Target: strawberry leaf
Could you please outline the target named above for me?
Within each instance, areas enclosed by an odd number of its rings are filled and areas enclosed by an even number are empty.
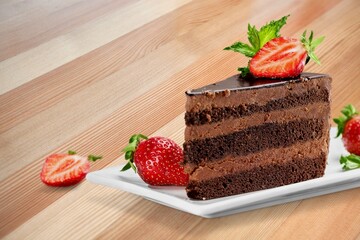
[[[134,140],[127,145],[122,151],[122,152],[135,151],[137,145],[137,141],[136,139]]]
[[[127,151],[125,154],[125,159],[128,160],[132,159],[133,155],[133,152],[131,151]]]
[[[321,64],[319,59],[318,58],[315,54],[314,51],[317,46],[322,43],[325,37],[323,36],[313,40],[313,31],[311,31],[309,38],[308,40],[306,36],[307,31],[305,30],[301,37],[301,41],[306,49],[308,54],[308,58],[306,62],[307,63],[309,58],[315,62],[320,65]]]
[[[131,168],[130,162],[126,162],[128,163],[119,171],[125,171]]]
[[[259,33],[255,26],[256,25],[252,26],[249,23],[248,26],[248,39],[251,45],[252,45],[252,49],[253,49],[255,53],[254,52],[254,56],[258,50],[259,48],[260,50],[260,42]]]
[[[147,140],[148,138],[147,136],[140,134],[135,134],[131,136],[129,140],[129,144],[121,151],[125,153],[125,160],[129,161],[127,163],[120,171],[125,171],[131,168],[136,172],[136,167],[134,164],[134,154],[139,143],[140,143],[142,139]]]
[[[77,153],[75,151],[69,150],[68,149],[68,154],[71,155],[75,155]]]
[[[336,137],[336,138],[340,136],[343,132],[346,124],[352,117],[359,114],[353,105],[349,104],[350,105],[345,106],[341,112],[343,115],[338,118],[334,118],[333,120],[338,126],[338,131]]]
[[[343,110],[341,112],[343,115],[349,118],[350,118],[358,114],[359,114],[356,110],[354,106],[350,104],[346,106],[345,106]]]
[[[134,164],[132,163],[134,162],[129,161],[129,163],[131,167],[134,171],[136,174],[137,170]]]
[[[232,51],[241,53],[248,57],[253,57],[256,53],[252,47],[251,47],[247,44],[241,42],[237,42],[232,45],[228,47],[224,48],[224,50],[232,50]]]
[[[102,159],[102,156],[89,155],[88,158],[89,161],[94,162],[100,159]]]
[[[354,154],[351,154],[347,156],[341,156],[340,159],[340,164],[341,164],[343,169],[346,170],[350,170],[358,168],[360,168],[360,156],[358,156]]]

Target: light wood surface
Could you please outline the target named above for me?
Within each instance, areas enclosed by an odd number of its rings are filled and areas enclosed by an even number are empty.
[[[183,142],[185,90],[214,82],[236,73],[237,67],[245,65],[247,60],[239,54],[221,50],[238,39],[245,41],[248,21],[258,26],[287,14],[292,14],[281,34],[288,36],[299,36],[306,29],[313,29],[317,36],[326,35],[325,41],[316,51],[323,65],[308,64],[305,70],[328,73],[333,77],[332,116],[336,117],[345,104],[352,103],[360,109],[360,57],[360,2],[356,0],[303,1],[287,0],[262,1],[206,0],[169,0],[165,1],[147,0],[35,1],[5,0],[0,2],[0,223],[0,237],[6,239],[271,239],[360,239],[360,189],[351,190],[215,219],[205,219],[159,205],[128,193],[92,184],[86,181],[74,187],[62,188],[50,188],[41,183],[39,174],[46,155],[72,149],[84,155],[91,154],[103,155],[103,159],[92,165],[92,171],[125,162],[121,152],[131,134],[139,132],[149,135],[162,135],[173,139],[180,144]]]

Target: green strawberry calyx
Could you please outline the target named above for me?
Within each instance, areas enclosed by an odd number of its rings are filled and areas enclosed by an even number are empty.
[[[129,140],[129,144],[121,151],[125,153],[125,160],[127,160],[127,164],[119,171],[125,171],[131,168],[133,169],[135,173],[137,172],[136,165],[135,167],[134,160],[134,156],[136,149],[138,145],[141,141],[142,139],[147,140],[148,138],[147,136],[140,134],[135,134],[131,136]]]
[[[341,156],[340,160],[340,164],[341,164],[343,169],[346,170],[350,170],[360,168],[360,156],[358,156],[354,154],[351,154],[347,156]]]
[[[89,155],[88,156],[88,161],[93,162],[98,161],[96,160],[102,159],[102,156],[92,155],[93,154]],[[77,153],[77,152],[72,150],[68,150],[68,154],[71,155],[76,155]]]
[[[334,118],[333,120],[338,126],[338,131],[337,133],[336,138],[340,136],[344,131],[345,126],[348,121],[356,115],[360,114],[358,113],[353,105],[349,104],[350,105],[345,106],[341,112],[343,115],[338,118]]]

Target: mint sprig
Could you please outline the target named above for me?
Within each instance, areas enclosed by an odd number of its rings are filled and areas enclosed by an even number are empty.
[[[338,126],[338,131],[336,137],[336,138],[340,136],[343,132],[346,124],[350,119],[356,115],[360,114],[358,113],[353,105],[349,104],[350,105],[345,106],[341,112],[343,115],[338,118],[334,118],[333,120]]]
[[[274,21],[274,20],[260,28],[259,34],[260,44],[260,45],[257,51],[261,49],[266,43],[273,39],[281,36],[280,33],[280,29],[286,24],[287,18],[291,15],[287,15],[278,20]]]
[[[248,24],[248,40],[251,45],[241,42],[236,42],[230,46],[223,49],[241,53],[248,57],[252,58],[266,43],[275,38],[280,37],[280,29],[286,24],[287,18],[291,15],[288,15],[283,17],[278,20],[274,20],[261,27],[258,31],[255,26]],[[250,72],[248,67],[242,67],[238,69],[244,78]]]
[[[141,141],[141,139],[143,139],[147,140],[148,138],[147,136],[140,134],[133,134],[129,140],[129,144],[121,151],[125,153],[125,160],[129,161],[127,163],[120,171],[125,171],[131,168],[133,169],[136,174],[137,169],[134,163],[134,154],[138,145]]]
[[[321,64],[318,58],[315,54],[314,51],[317,46],[322,43],[325,37],[323,36],[313,40],[313,32],[312,30],[308,39],[307,39],[306,35],[307,31],[305,30],[301,37],[301,41],[304,45],[308,55],[306,60],[306,64],[308,63],[310,59],[320,65]]]
[[[360,156],[358,156],[354,154],[351,154],[347,156],[341,156],[340,159],[340,164],[341,164],[343,169],[346,170],[350,170],[358,168],[360,168]]]

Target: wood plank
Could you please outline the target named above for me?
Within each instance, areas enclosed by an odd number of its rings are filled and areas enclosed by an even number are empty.
[[[75,28],[85,23],[103,15],[130,4],[134,0],[120,1],[109,0],[97,1],[76,1],[58,1],[54,2],[50,1],[28,1],[20,3],[18,2],[5,6],[0,6],[0,62],[30,49],[50,40],[50,39],[69,32]]]
[[[351,239],[360,238],[359,219],[360,206],[354,205],[354,199],[360,198],[360,188],[216,219],[204,219],[150,202],[134,195],[85,182],[70,188],[51,188],[42,184],[38,176],[45,156],[51,153],[74,149],[84,155],[91,153],[103,155],[104,159],[92,165],[92,171],[124,162],[121,151],[130,135],[136,132],[170,137],[179,144],[183,143],[185,90],[213,82],[235,73],[237,67],[245,65],[247,60],[238,54],[220,50],[225,46],[239,39],[246,41],[246,22],[261,25],[266,21],[290,13],[289,24],[282,30],[283,35],[298,36],[306,29],[314,29],[315,36],[326,35],[325,41],[316,51],[323,65],[310,64],[305,70],[329,73],[333,78],[332,118],[336,116],[344,105],[351,102],[360,108],[360,82],[355,80],[360,72],[358,59],[360,32],[358,17],[360,5],[356,0],[308,1],[273,1],[271,5],[265,1],[204,1],[168,1],[165,5],[152,1],[93,1],[86,5],[87,1],[65,1],[56,3],[33,1],[7,0],[0,3],[0,26],[5,26],[1,31],[19,33],[8,37],[0,36],[0,47],[10,39],[15,40],[8,54],[9,58],[0,63],[0,90],[4,80],[22,79],[5,83],[8,88],[0,97],[0,223],[0,239],[115,239],[119,238],[154,239],[172,238],[181,239],[290,239],[328,238]],[[68,59],[51,59],[44,47],[48,44],[49,51],[62,51],[71,55]],[[47,13],[55,14],[54,19],[32,31],[28,26],[44,21]],[[128,21],[126,30],[110,25],[125,16]],[[4,62],[15,61],[18,66],[3,72]],[[99,39],[88,41],[99,28],[103,32]],[[40,60],[26,55],[30,52],[46,58]],[[66,38],[70,39],[62,44],[51,42]],[[104,31],[103,26],[111,26],[111,32]],[[140,9],[144,11],[140,14],[129,16]],[[76,42],[84,46],[70,46]],[[121,17],[114,13],[125,13]]]
[[[232,1],[217,3],[217,1],[207,1],[208,5],[208,14],[203,14],[202,2],[198,1],[194,4],[183,6],[170,14],[164,15],[144,26],[137,29],[132,32],[109,43],[77,59],[35,79],[28,83],[0,96],[0,102],[4,103],[0,108],[0,133],[4,132],[19,123],[54,105],[83,88],[96,81],[103,79],[125,67],[187,32],[187,31],[204,23],[228,9],[234,6]],[[42,90],[47,88],[47,92]],[[58,89],[62,89],[60,93]]]
[[[119,71],[101,80],[85,86],[72,95],[56,105],[17,125],[17,129],[12,129],[1,134],[1,139],[7,139],[8,144],[0,145],[0,153],[4,153],[4,159],[18,159],[14,161],[7,161],[2,164],[3,169],[0,172],[1,179],[12,172],[14,166],[24,166],[33,159],[42,156],[38,155],[33,157],[33,153],[39,154],[38,148],[41,147],[47,152],[51,149],[51,145],[59,144],[57,136],[59,132],[62,132],[62,142],[68,141],[71,137],[83,131],[86,125],[91,126],[109,114],[114,110],[131,101],[159,83],[164,82],[176,72],[180,71],[195,62],[200,55],[209,53],[212,49],[221,49],[223,45],[220,41],[227,41],[224,33],[221,35],[222,39],[213,40],[208,42],[207,48],[200,48],[192,43],[197,41],[201,43],[211,36],[216,36],[218,29],[213,27],[212,30],[208,28],[214,25],[211,21],[197,28],[196,35],[192,31],[152,52],[135,62],[123,68]],[[237,26],[229,21],[230,17],[222,21],[230,28],[226,30],[227,35],[233,35]],[[58,115],[59,109],[71,109],[72,111],[66,112],[62,115]],[[27,139],[27,133],[38,140],[38,142],[32,142]],[[53,125],[44,125],[40,122],[45,119]],[[237,16],[239,9],[233,8],[231,13]],[[88,98],[85,96],[97,96],[104,96],[101,98]],[[21,151],[20,157],[18,152],[22,147],[28,151]],[[182,79],[186,79],[188,73],[183,73]],[[26,129],[33,129],[35,132],[26,132]],[[146,66],[147,71],[138,71]],[[140,89],[137,86],[144,84],[144,88]],[[45,127],[47,131],[39,131]],[[204,39],[199,41],[195,37]],[[66,130],[62,126],[69,126]],[[208,33],[201,36],[200,33]],[[174,59],[174,53],[178,57]],[[93,106],[90,108],[83,106]],[[125,79],[120,82],[119,79]],[[74,104],[79,102],[83,104]],[[46,138],[46,144],[43,142]],[[12,149],[17,151],[8,151]]]
[[[52,39],[49,41],[19,54],[13,57],[0,62],[0,78],[4,80],[0,82],[0,95],[31,80],[63,65],[117,38],[138,28],[162,15],[172,11],[178,7],[185,4],[191,0],[170,0],[161,4],[161,7],[155,5],[149,0],[142,0],[129,6],[127,6],[102,17],[100,17],[81,26],[68,33]],[[144,7],[148,11],[141,11]]]

